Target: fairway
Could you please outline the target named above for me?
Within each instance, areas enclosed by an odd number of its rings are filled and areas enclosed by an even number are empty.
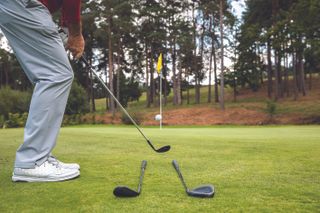
[[[81,177],[73,181],[56,183],[11,183],[11,175],[15,152],[22,140],[23,134],[23,129],[0,130],[0,212],[134,212],[289,212],[320,212],[320,126],[249,127],[235,127],[231,126],[215,127],[178,127],[166,127],[162,130],[155,128],[144,128],[143,130],[157,148],[166,145],[171,145],[171,150],[164,154],[158,154],[152,151],[134,127],[120,126],[104,126],[83,126],[62,128],[58,144],[54,153],[61,161],[70,162],[78,162],[81,166]],[[189,188],[208,183],[214,184],[216,192],[215,197],[211,199],[192,198],[187,196],[179,179],[171,163],[174,158],[178,161],[183,175]],[[133,189],[137,189],[141,160],[148,160],[142,189],[142,193],[139,197],[127,199],[115,198],[112,192],[117,185],[126,185]]]

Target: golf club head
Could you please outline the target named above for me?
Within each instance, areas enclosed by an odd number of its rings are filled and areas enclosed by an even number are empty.
[[[139,196],[139,193],[125,186],[119,186],[114,189],[113,194],[117,197],[134,197]]]
[[[187,194],[190,196],[195,197],[206,198],[210,198],[214,196],[214,186],[212,185],[204,185],[197,187],[191,190],[187,190]]]
[[[163,153],[169,151],[171,148],[171,146],[169,145],[165,146],[160,148],[161,149],[156,150],[156,152],[161,153]]]
[[[147,142],[151,148],[155,151],[159,153],[163,153],[169,151],[171,147],[170,145],[164,146],[158,149],[155,149],[155,148],[150,140],[147,140]]]

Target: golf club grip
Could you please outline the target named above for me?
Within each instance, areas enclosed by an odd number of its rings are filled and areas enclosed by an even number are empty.
[[[176,160],[173,160],[172,163],[176,171],[180,174],[180,171],[178,163]]]
[[[145,170],[143,169],[145,169],[147,165],[147,161],[145,160],[143,160],[141,164],[141,169]]]
[[[188,191],[188,189],[183,177],[181,172],[180,171],[178,163],[176,160],[173,160],[172,163],[174,167],[177,172],[180,179],[186,191]]]
[[[143,179],[145,170],[147,165],[147,161],[145,160],[143,160],[141,164],[141,169],[139,181],[138,188],[138,193],[142,192],[141,191]]]
[[[91,68],[90,64],[88,62],[84,57],[85,56],[81,56],[80,60],[89,68]]]

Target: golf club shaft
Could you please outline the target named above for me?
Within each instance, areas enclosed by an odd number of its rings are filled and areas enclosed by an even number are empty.
[[[180,180],[181,180],[186,191],[187,192],[189,191],[183,177],[181,172],[180,171],[178,163],[176,160],[173,160],[172,163],[179,176]]]
[[[145,160],[143,160],[141,164],[141,171],[139,183],[138,188],[138,193],[142,192],[141,191],[142,184],[145,170],[146,169],[147,161]]]
[[[108,92],[110,95],[122,110],[128,117],[141,134],[147,141],[150,146],[155,150],[155,149],[148,139],[144,134],[140,128],[134,120],[127,111],[122,105],[111,91],[107,86],[103,80],[96,72],[91,66],[88,62],[84,57],[85,56],[81,56],[80,60],[91,70],[96,77],[101,83]]]

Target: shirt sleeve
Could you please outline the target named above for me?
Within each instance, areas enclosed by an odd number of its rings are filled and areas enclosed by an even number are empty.
[[[64,26],[68,26],[69,24],[80,23],[81,19],[81,0],[63,0],[62,7],[62,25]]]

